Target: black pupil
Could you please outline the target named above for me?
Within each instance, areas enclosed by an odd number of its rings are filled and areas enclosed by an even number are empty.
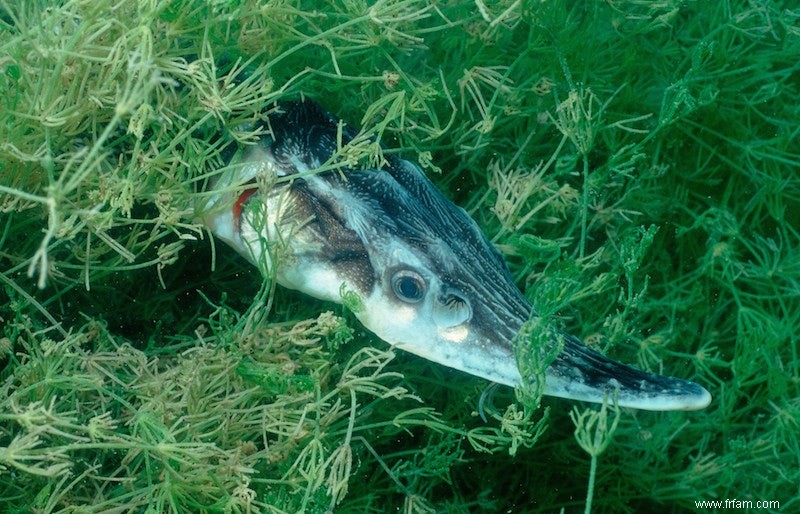
[[[415,278],[406,276],[399,279],[397,285],[398,293],[404,298],[412,300],[417,300],[421,298],[422,294],[421,286]]]

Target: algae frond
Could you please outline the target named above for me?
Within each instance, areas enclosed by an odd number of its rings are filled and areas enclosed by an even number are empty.
[[[800,103],[800,10],[786,2],[613,1],[606,2],[286,0],[0,1],[0,511],[38,512],[486,512],[694,510],[696,500],[776,500],[766,510],[787,512],[798,507],[800,427],[800,156],[797,107]],[[225,164],[222,149],[233,139],[245,145],[261,136],[257,122],[272,101],[306,94],[363,129],[332,165],[379,164],[386,151],[419,161],[446,194],[469,211],[505,256],[520,286],[545,319],[623,361],[700,382],[712,392],[715,402],[702,413],[663,413],[588,411],[529,391],[489,390],[485,382],[389,349],[362,329],[348,311],[279,289],[226,248],[215,244],[194,216],[204,186]]]

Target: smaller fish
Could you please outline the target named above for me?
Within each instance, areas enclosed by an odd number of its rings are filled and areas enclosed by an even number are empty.
[[[343,294],[355,294],[361,307],[354,313],[363,325],[387,343],[446,366],[513,387],[523,383],[515,356],[515,339],[535,313],[514,282],[504,260],[465,211],[452,203],[435,188],[417,164],[389,155],[381,168],[340,168],[329,163],[339,147],[354,138],[356,132],[310,100],[279,103],[264,123],[267,135],[256,144],[243,147],[211,187],[212,194],[201,215],[212,232],[284,287],[298,290],[317,298],[342,303]],[[649,373],[610,359],[582,344],[577,337],[552,329],[551,349],[562,348],[546,371],[544,395],[599,403],[616,397],[620,406],[651,410],[692,410],[707,407],[712,397],[703,387],[686,380]]]

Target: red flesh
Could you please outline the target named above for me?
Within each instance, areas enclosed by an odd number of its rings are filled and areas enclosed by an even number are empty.
[[[235,231],[238,233],[240,229],[241,215],[244,205],[251,196],[257,191],[257,187],[252,187],[242,192],[237,199],[232,208],[235,227]]]

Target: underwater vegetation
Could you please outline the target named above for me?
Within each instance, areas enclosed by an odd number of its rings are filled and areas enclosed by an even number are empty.
[[[790,2],[609,1],[605,2],[418,0],[384,1],[0,0],[0,512],[583,512],[694,511],[699,500],[774,501],[765,511],[792,512],[800,505],[800,63],[800,8]],[[583,338],[594,349],[647,370],[695,381],[712,392],[712,405],[698,412],[646,412],[541,397],[540,390],[503,388],[391,348],[361,327],[349,309],[283,290],[213,238],[196,219],[195,199],[225,163],[225,142],[260,138],[256,123],[269,103],[305,95],[362,129],[341,152],[343,166],[377,163],[386,152],[417,161],[444,194],[467,210],[504,256],[518,286],[545,320]]]

